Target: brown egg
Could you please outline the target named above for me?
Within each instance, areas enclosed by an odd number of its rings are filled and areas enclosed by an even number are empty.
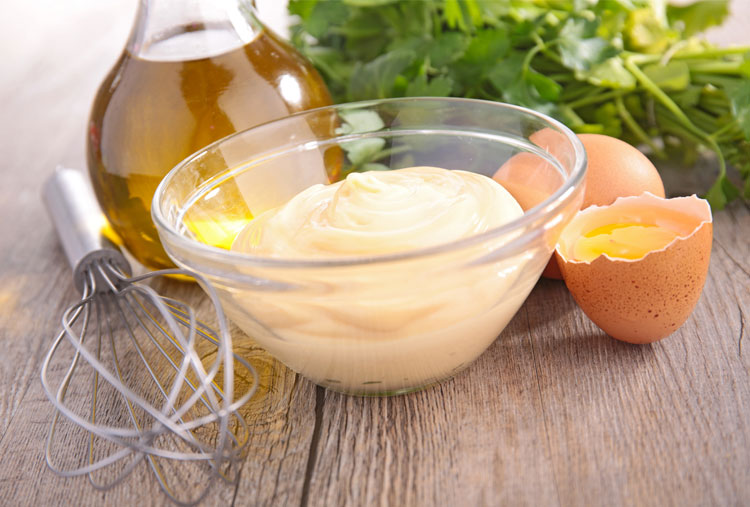
[[[515,155],[505,162],[492,177],[504,186],[519,203],[524,211],[536,206],[549,197],[563,186],[565,177],[560,170],[543,158],[530,152],[522,152]],[[561,132],[548,128],[544,128],[528,136],[530,141],[541,148],[559,161],[563,167],[573,167],[574,152],[567,137]]]
[[[574,151],[567,136],[560,131],[546,127],[535,132],[528,137],[532,143],[546,151],[559,161],[565,167],[573,167]]]
[[[515,155],[503,164],[492,177],[504,186],[518,202],[524,211],[536,206],[548,198],[564,184],[564,177],[557,168],[542,158],[534,154],[523,152]],[[546,151],[559,160],[572,166],[573,153],[568,140],[562,133],[549,128],[544,128],[534,133],[529,137],[530,141]],[[562,279],[553,255],[542,275],[549,278]]]
[[[590,319],[608,334],[616,339],[637,344],[650,343],[668,336],[685,322],[698,300],[707,274],[712,242],[712,222],[711,209],[707,202],[694,196],[666,200],[647,193],[641,196],[621,198],[608,206],[593,206],[580,212],[564,230],[556,248],[559,264],[567,286],[576,301]]]
[[[636,148],[623,141],[609,136],[594,134],[580,134],[579,136],[586,150],[588,161],[588,165],[585,183],[584,201],[581,210],[593,205],[603,206],[611,204],[619,197],[642,195],[645,191],[660,197],[665,197],[665,193],[663,183],[656,168],[647,157]]]
[[[526,211],[539,204],[549,197],[562,186],[564,179],[562,174],[551,164],[535,154],[523,152],[515,155],[499,168],[497,172],[493,175],[493,179],[501,183],[518,202],[523,210]]]

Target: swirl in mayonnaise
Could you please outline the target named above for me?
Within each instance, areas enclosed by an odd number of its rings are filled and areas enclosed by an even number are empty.
[[[283,258],[302,259],[390,254],[447,243],[492,229],[520,216],[522,211],[519,205],[501,185],[487,176],[459,170],[452,171],[433,167],[414,167],[405,169],[349,174],[345,180],[329,185],[314,184],[294,197],[284,205],[261,214],[247,226],[234,242],[232,249],[252,254]]]
[[[382,172],[353,173],[337,184],[310,186],[283,205],[258,215],[237,237],[231,249],[253,255],[294,260],[364,258],[361,263],[300,268],[293,265],[246,265],[240,269],[257,282],[250,288],[232,287],[222,301],[224,309],[241,328],[289,367],[321,385],[349,393],[383,393],[402,392],[452,376],[479,356],[511,319],[535,283],[550,251],[494,255],[510,238],[503,236],[463,247],[412,257],[394,257],[379,261],[370,257],[450,243],[495,228],[522,215],[521,207],[503,187],[491,178],[470,172],[429,167],[416,167]]]

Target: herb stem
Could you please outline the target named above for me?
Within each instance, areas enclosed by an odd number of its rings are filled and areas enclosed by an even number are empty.
[[[694,125],[681,108],[633,62],[625,58],[625,66],[634,76],[648,92],[652,94],[655,98],[681,121],[687,129],[691,130],[696,135],[701,138],[707,139],[707,134]]]
[[[659,126],[665,133],[669,133],[686,140],[697,145],[703,144],[703,140],[685,128],[677,118],[665,111],[660,117],[659,122]]]
[[[535,48],[540,47],[543,55],[550,59],[552,61],[562,66],[562,60],[559,55],[549,50],[560,42],[559,39],[554,39],[550,41],[546,42],[536,33],[532,33],[532,39],[536,44]]]
[[[741,56],[750,53],[750,46],[741,46],[737,47],[717,48],[679,51],[675,54],[671,56],[670,60],[697,59],[713,59],[730,56],[737,55]],[[658,54],[644,54],[627,51],[623,51],[622,55],[625,59],[629,59],[634,63],[640,65],[662,61],[663,56]]]
[[[666,159],[667,157],[666,153],[658,146],[654,143],[650,136],[641,128],[626,108],[621,96],[617,96],[615,102],[619,115],[627,126],[639,140],[649,146],[654,154],[661,159]]]
[[[722,87],[726,88],[726,85],[735,83],[739,84],[743,80],[739,77],[725,77],[717,78],[708,74],[698,73],[694,73],[691,78],[695,84],[706,85],[713,89]]]
[[[597,104],[615,98],[620,98],[629,93],[629,91],[619,90],[614,90],[610,91],[588,96],[568,103],[571,108],[577,108],[589,105]]]
[[[708,136],[720,142],[721,142],[724,135],[731,132],[736,129],[737,126],[735,122],[729,122]],[[732,138],[736,137],[733,134],[731,137]]]
[[[674,115],[684,128],[692,133],[701,140],[701,143],[707,146],[716,153],[719,164],[719,175],[709,191],[709,195],[711,195],[720,209],[727,202],[722,193],[722,183],[726,178],[726,163],[721,148],[714,139],[693,124],[692,122],[673,100],[644,73],[640,69],[640,68],[626,57],[625,62],[626,68],[630,71],[643,86],[650,93],[669,111]]]
[[[572,74],[568,73],[555,73],[553,74],[549,74],[546,76],[557,82],[570,82],[575,80],[575,78]]]
[[[691,72],[697,72],[713,74],[725,74],[734,75],[741,71],[740,65],[736,62],[714,61],[700,61],[688,63],[688,66]]]
[[[368,162],[376,162],[390,156],[396,155],[402,153],[407,152],[413,148],[407,145],[397,146],[398,147],[387,148],[383,149],[375,154]]]
[[[742,56],[750,52],[750,46],[740,46],[736,47],[719,48],[696,50],[690,50],[676,54],[673,58],[676,59],[693,59],[697,58],[706,59],[713,59],[727,56],[738,55]]]
[[[572,101],[586,96],[591,97],[592,93],[597,96],[602,92],[596,92],[596,89],[589,86],[585,84],[577,84],[570,87],[560,98],[561,100],[570,104]]]
[[[543,42],[534,47],[528,52],[524,58],[522,70],[524,76],[526,76],[530,67],[532,59],[541,51],[547,46]]]

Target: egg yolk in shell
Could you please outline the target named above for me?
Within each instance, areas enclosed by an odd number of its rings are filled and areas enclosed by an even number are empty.
[[[574,247],[573,255],[576,260],[590,262],[601,255],[606,254],[611,258],[635,260],[643,257],[650,252],[662,249],[677,237],[679,233],[671,229],[653,224],[643,223],[616,223],[598,227],[586,233],[577,240]]]

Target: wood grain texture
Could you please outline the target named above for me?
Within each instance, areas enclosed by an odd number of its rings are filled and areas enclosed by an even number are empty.
[[[709,278],[699,305],[684,327],[668,339],[649,346],[635,346],[611,340],[584,316],[560,282],[542,281],[495,344],[468,370],[441,386],[408,397],[368,400],[327,393],[316,471],[312,481],[314,504],[483,504],[636,505],[741,504],[750,499],[750,424],[750,382],[747,353],[740,354],[738,345],[750,303],[750,278],[732,265],[728,256],[715,250]],[[717,220],[717,238],[737,238],[736,229],[750,231],[750,216],[745,206],[735,206]],[[747,257],[747,239],[732,244]],[[369,450],[369,459],[346,459]]]
[[[234,335],[237,341],[236,351],[253,362],[261,377],[260,391],[241,411],[250,426],[252,434],[247,454],[233,500],[238,505],[299,505],[302,499],[308,461],[315,424],[315,386],[286,368],[247,338],[243,338],[238,329]]]
[[[218,487],[205,505],[749,505],[750,500],[750,211],[739,202],[715,216],[712,262],[703,295],[689,320],[672,337],[649,346],[632,346],[611,340],[587,320],[560,282],[541,281],[504,333],[477,362],[452,380],[417,393],[393,398],[355,398],[320,389],[289,371],[236,331],[236,350],[250,358],[262,376],[260,394],[242,409],[253,431],[237,487]],[[39,200],[39,187],[57,164],[84,167],[83,141],[89,106],[97,86],[119,54],[131,23],[135,4],[133,0],[6,2],[0,22],[0,46],[10,51],[0,78],[0,170],[5,184],[0,187],[0,443],[0,505],[164,505],[166,501],[147,466],[140,466],[123,484],[107,492],[96,491],[85,478],[63,479],[51,473],[44,463],[44,444],[52,412],[38,379],[40,362],[58,328],[61,312],[77,298],[68,267]],[[158,287],[201,308],[206,302],[197,289],[167,283]],[[671,187],[673,193],[689,192],[692,184],[678,172]],[[735,0],[736,15],[750,19],[750,3]]]
[[[105,25],[106,8],[91,9],[80,2],[72,2],[70,10],[55,8],[54,2],[44,1],[37,3],[14,2],[2,18],[2,47],[11,50],[11,57],[0,81],[0,108],[3,112],[0,136],[0,150],[3,154],[2,171],[4,184],[0,189],[0,214],[3,218],[0,275],[0,337],[4,350],[0,372],[0,435],[4,434],[32,379],[37,378],[40,355],[51,340],[58,326],[60,313],[76,294],[70,283],[70,269],[58,254],[59,248],[40,201],[40,183],[59,163],[82,167],[83,153],[83,135],[90,102],[98,84],[120,50],[132,22],[125,0],[118,4],[120,19]],[[79,29],[98,43],[86,47],[84,35]],[[120,40],[108,39],[109,32]]]

